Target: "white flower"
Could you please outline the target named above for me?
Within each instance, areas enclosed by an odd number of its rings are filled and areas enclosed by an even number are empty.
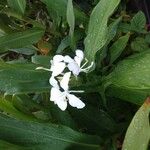
[[[87,73],[93,65],[94,64],[92,61],[91,65],[85,68],[84,69],[85,65],[89,62],[85,59],[86,61],[81,67],[81,63],[84,58],[84,54],[81,50],[77,49],[76,52],[76,55],[73,60],[69,55],[68,57],[68,55],[64,57],[64,62],[68,63],[68,65],[67,66],[70,71],[72,71],[72,73],[76,76],[78,76],[80,72],[84,72]]]
[[[51,60],[51,66],[50,71],[52,71],[52,76],[57,76],[63,72],[66,66],[65,62],[63,62],[64,60],[64,56],[60,55],[55,55],[53,58],[53,60]]]
[[[84,91],[69,91],[69,87],[68,85],[71,73],[72,72],[68,72],[66,73],[65,73],[61,81],[60,82],[60,86],[59,86],[57,81],[53,77],[49,80],[52,80],[50,81],[52,86],[54,86],[51,89],[51,94],[50,99],[52,102],[53,100],[55,104],[57,104],[60,109],[64,111],[67,107],[67,102],[69,102],[69,104],[73,107],[77,107],[79,109],[83,108],[85,105],[79,98],[72,94],[69,93],[80,93]],[[64,90],[63,91],[61,90],[60,89],[60,88]]]
[[[52,77],[58,76],[58,75],[62,74],[62,73],[64,70],[66,66],[66,63],[64,61],[64,56],[60,55],[56,55],[52,58],[54,59],[50,61],[51,63],[51,68],[49,69],[42,67],[38,67],[36,68],[37,70],[42,69],[42,70],[51,71],[52,73]]]

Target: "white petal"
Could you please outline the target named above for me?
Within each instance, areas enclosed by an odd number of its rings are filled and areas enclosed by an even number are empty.
[[[84,106],[85,108],[85,105],[79,98],[72,94],[68,94],[67,96],[69,101],[69,104],[73,107],[77,107],[79,109],[83,108]]]
[[[52,89],[51,87],[51,93],[50,100],[55,102],[56,104],[58,100],[62,98],[62,92],[58,89],[53,87]]]
[[[52,76],[57,76],[62,73],[66,66],[67,65],[63,62],[58,62],[60,63],[54,63],[56,64],[52,65],[50,70],[52,71]]]
[[[69,63],[68,66],[67,66],[70,71],[72,71],[73,74],[77,76],[77,74],[78,76],[80,72],[80,68],[77,63],[73,62],[75,63]]]
[[[62,99],[58,101],[57,100],[57,104],[59,108],[63,111],[66,110],[67,106],[67,101],[63,99]]]
[[[60,62],[64,60],[64,56],[60,55],[55,55],[53,58],[53,62],[54,64]]]
[[[60,85],[63,89],[67,91],[69,87],[70,86],[68,86],[71,74],[71,72],[66,72],[68,73],[65,73],[61,81],[60,80]]]
[[[82,59],[84,58],[84,54],[82,50],[77,49],[76,52],[76,56],[77,56]]]
[[[66,55],[64,58],[64,62],[69,63],[74,62],[74,61],[70,56]]]
[[[81,63],[83,59],[77,56],[75,56],[74,59],[76,63],[77,63],[80,68],[81,64]]]
[[[59,89],[59,86],[57,80],[53,77],[55,76],[51,76],[50,80],[49,78],[49,83],[54,87],[58,89]]]

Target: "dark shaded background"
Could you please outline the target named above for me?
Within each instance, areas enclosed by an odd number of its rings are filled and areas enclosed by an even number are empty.
[[[127,5],[127,10],[130,11],[130,10],[133,11],[138,12],[136,11],[141,10],[145,13],[147,20],[147,24],[150,24],[150,0],[130,0]]]

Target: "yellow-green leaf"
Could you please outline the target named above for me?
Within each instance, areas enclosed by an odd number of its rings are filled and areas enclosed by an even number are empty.
[[[149,97],[137,112],[134,117],[127,131],[124,142],[122,150],[147,150],[148,145],[150,138],[150,125],[149,121],[150,105],[150,97]]]

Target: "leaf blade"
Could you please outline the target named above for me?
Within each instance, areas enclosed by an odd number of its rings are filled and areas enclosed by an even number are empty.
[[[46,125],[39,123],[28,122],[15,120],[16,119],[6,118],[1,115],[0,118],[0,139],[9,141],[11,138],[11,142],[13,143],[15,142],[21,144],[25,146],[39,146],[41,150],[42,149],[54,149],[58,150],[68,148],[81,148],[79,149],[86,148],[92,150],[100,148],[99,143],[100,138],[96,136],[93,136],[82,134],[64,126],[59,126],[51,124],[47,125]]]
[[[107,23],[109,18],[112,14],[120,2],[120,0],[110,0],[104,1],[106,0],[101,0],[96,6],[93,10],[91,15],[90,18],[89,24],[87,37],[86,37],[84,41],[85,47],[85,53],[86,57],[90,62],[93,61],[94,61],[94,59],[96,52],[102,48],[105,44],[107,40],[107,29],[108,31]]]
[[[131,122],[130,126],[128,128],[123,145],[123,146],[122,150],[127,150],[125,149],[132,150],[145,150],[147,149],[150,138],[150,126],[149,121],[150,105],[150,98],[147,98],[147,100],[145,102],[137,112]]]
[[[12,0],[14,1],[10,0],[7,0],[7,2],[9,6],[10,7],[17,12],[23,15],[25,11],[26,5],[26,0]]]
[[[44,30],[40,28],[33,28],[22,32],[10,33],[12,34],[5,35],[1,37],[0,38],[0,51],[4,52],[8,50],[8,49],[19,48],[27,46],[37,42],[42,36],[44,34]]]

